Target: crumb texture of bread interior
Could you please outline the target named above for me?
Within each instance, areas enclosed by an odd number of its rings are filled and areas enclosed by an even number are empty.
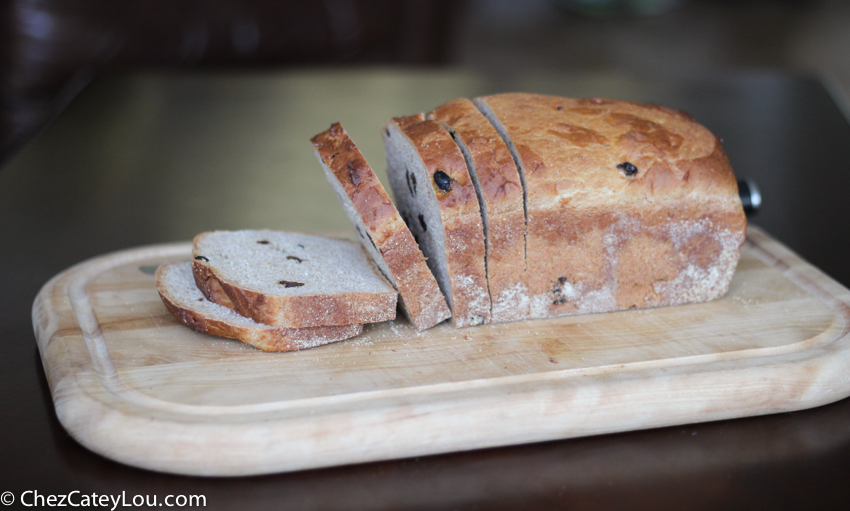
[[[528,318],[530,314],[530,296],[526,279],[526,226],[524,189],[521,178],[509,149],[494,127],[469,99],[459,98],[442,105],[431,112],[428,117],[442,123],[450,132],[464,156],[476,191],[481,208],[486,244],[486,263],[489,289],[492,303],[492,322],[516,321]]]
[[[416,241],[376,175],[341,124],[335,122],[330,129],[315,136],[311,139],[315,154],[328,180],[356,231],[361,244],[384,275],[398,289],[401,308],[410,321],[419,330],[430,328],[450,317],[451,313],[444,297]]]
[[[362,325],[352,325],[295,329],[280,328],[258,323],[237,313],[230,309],[207,300],[195,284],[191,262],[163,264],[159,267],[156,274],[156,286],[162,300],[168,310],[179,322],[200,333],[236,339],[265,351],[290,351],[310,348],[353,337],[362,333]]]
[[[517,93],[476,98],[475,103],[500,133],[513,154],[526,188],[528,281],[531,297],[530,317],[546,317],[707,301],[721,297],[728,289],[745,235],[746,220],[737,192],[736,179],[718,138],[686,114],[659,106],[604,99],[575,99]]]
[[[194,239],[193,256],[198,264],[192,266],[196,272],[209,272],[229,298],[234,310],[261,323],[290,328],[360,324],[390,320],[395,318],[397,292],[374,265],[358,242],[297,233],[262,230],[214,231],[200,234]],[[197,275],[199,281],[209,279],[211,275]],[[208,299],[216,300],[212,294]]]
[[[462,154],[448,132],[437,121],[427,120],[421,115],[394,118],[384,126],[383,136],[390,183],[401,214],[428,260],[428,264],[437,280],[451,308],[453,324],[458,327],[473,326],[490,322],[490,301],[487,283],[484,236],[478,200]]]

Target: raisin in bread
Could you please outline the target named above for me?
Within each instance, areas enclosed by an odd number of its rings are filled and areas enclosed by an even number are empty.
[[[427,120],[421,115],[393,119],[384,126],[383,137],[388,167],[388,175],[398,208],[421,248],[452,310],[452,322],[458,327],[479,325],[490,322],[490,302],[487,283],[484,236],[478,200],[462,154],[448,132],[437,121]]]
[[[195,285],[191,262],[162,264],[156,271],[156,286],[163,303],[171,314],[181,323],[201,333],[236,339],[265,351],[290,351],[309,348],[353,337],[362,332],[362,325],[329,326],[296,329],[280,328],[258,323],[227,308],[207,300]]]
[[[427,329],[450,317],[451,313],[433,275],[427,266],[425,258],[384,188],[362,154],[340,124],[335,122],[328,130],[315,136],[311,140],[316,155],[328,179],[356,230],[363,246],[377,265],[398,291],[402,310],[418,330]]]
[[[526,282],[525,241],[526,224],[523,187],[519,173],[509,150],[494,128],[469,99],[460,98],[445,104],[431,112],[427,117],[442,123],[450,132],[464,155],[481,207],[485,240],[488,287],[492,304],[491,311],[492,322],[514,321],[528,318],[530,310],[530,296]]]
[[[520,93],[480,97],[474,102],[495,126],[511,150],[526,185],[528,283],[531,295],[531,318],[708,301],[724,295],[729,286],[745,236],[746,221],[737,190],[736,181],[719,139],[684,113],[657,106],[602,99],[574,99]]]
[[[397,293],[374,266],[360,245],[354,242],[304,234],[259,230],[216,231],[199,234],[193,241],[193,270],[198,287],[206,297],[260,323],[287,328],[297,328],[371,323],[395,319]]]

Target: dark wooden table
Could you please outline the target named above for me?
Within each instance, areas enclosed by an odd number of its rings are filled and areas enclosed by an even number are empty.
[[[253,74],[149,75],[103,78],[90,85],[62,115],[0,169],[0,339],[2,343],[0,403],[0,492],[12,491],[18,503],[23,491],[53,494],[157,495],[205,495],[207,509],[801,509],[833,509],[850,505],[850,399],[810,411],[413,459],[250,478],[210,479],[158,474],[120,465],[86,450],[69,437],[57,420],[32,333],[30,308],[37,291],[52,275],[84,259],[117,249],[187,239],[204,230],[264,227],[308,231],[343,231],[350,227],[312,156],[308,138],[340,119],[378,170],[384,161],[378,129],[388,117],[426,110],[454,97],[519,90],[574,96],[604,96],[654,102],[688,111],[722,138],[738,176],[757,180],[764,197],[763,209],[752,220],[846,286],[850,286],[850,216],[845,205],[850,186],[850,125],[826,87],[813,78],[761,73],[731,75],[700,80],[652,80],[610,75],[481,76],[449,71],[351,70]]]

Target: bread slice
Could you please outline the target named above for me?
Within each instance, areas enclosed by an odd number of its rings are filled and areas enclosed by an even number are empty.
[[[728,289],[745,235],[746,222],[732,169],[718,139],[686,114],[658,106],[603,99],[573,99],[518,93],[476,98],[475,104],[495,126],[511,150],[526,185],[528,222],[527,257],[532,318],[708,301],[722,296]]]
[[[381,183],[340,123],[334,123],[329,130],[319,134],[311,139],[315,153],[328,179],[356,230],[363,246],[376,264],[399,292],[400,302],[403,311],[418,330],[425,330],[450,317],[451,313],[433,275],[427,266],[425,258]]]
[[[261,230],[215,231],[200,234],[194,238],[193,269],[198,287],[206,297],[260,323],[287,328],[298,328],[372,323],[394,319],[396,314],[397,293],[375,267],[358,243],[304,234]]]
[[[163,303],[172,315],[181,323],[201,333],[236,339],[265,351],[291,351],[309,348],[353,337],[362,332],[362,325],[352,325],[291,329],[268,326],[244,317],[225,307],[207,300],[195,285],[191,262],[169,263],[160,266],[156,273],[156,286]]]
[[[383,137],[388,167],[388,175],[398,208],[425,255],[437,281],[452,310],[454,325],[460,327],[490,323],[490,299],[487,285],[484,235],[478,199],[462,154],[448,132],[436,121],[424,119],[424,114],[414,116],[394,118],[384,126]]]
[[[432,111],[427,117],[440,122],[447,128],[463,154],[480,203],[485,237],[487,278],[492,305],[491,312],[492,322],[504,322],[528,318],[530,310],[530,297],[526,283],[525,240],[526,227],[524,190],[518,170],[507,146],[492,125],[468,99],[460,98],[447,103]]]

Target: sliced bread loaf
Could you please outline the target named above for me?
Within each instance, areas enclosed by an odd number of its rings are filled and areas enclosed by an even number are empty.
[[[520,320],[528,317],[530,312],[530,297],[526,283],[525,240],[526,225],[523,187],[518,170],[507,146],[492,125],[468,99],[460,98],[444,104],[430,113],[428,118],[441,122],[449,131],[464,155],[481,207],[485,239],[487,277],[492,306],[491,310],[492,322],[503,322]]]
[[[706,301],[722,296],[728,289],[745,235],[746,221],[732,170],[718,139],[686,114],[658,106],[603,99],[572,99],[531,94],[505,94],[478,98],[475,103],[501,134],[511,151],[526,185],[528,222],[527,257],[532,318]]]
[[[384,126],[383,137],[388,167],[388,175],[398,208],[419,244],[452,310],[454,325],[460,327],[490,323],[490,299],[487,285],[484,234],[477,196],[462,154],[448,132],[436,121],[424,119],[424,115],[411,116],[393,119]]]
[[[340,123],[334,123],[330,129],[313,137],[311,141],[316,154],[329,182],[336,193],[356,231],[363,246],[383,273],[398,290],[403,311],[418,330],[427,329],[450,317],[451,313],[433,275],[427,266],[426,261],[416,242],[372,169]]]
[[[309,348],[353,337],[361,333],[363,325],[328,326],[298,329],[280,328],[258,323],[227,308],[207,300],[195,285],[191,262],[162,264],[156,271],[156,286],[163,303],[172,315],[181,323],[201,333],[236,339],[265,351],[291,351]]]
[[[193,251],[193,269],[198,287],[206,297],[260,323],[287,328],[298,328],[372,323],[394,319],[396,313],[397,293],[375,267],[361,247],[354,242],[304,234],[259,230],[217,231],[203,233],[195,237]]]

